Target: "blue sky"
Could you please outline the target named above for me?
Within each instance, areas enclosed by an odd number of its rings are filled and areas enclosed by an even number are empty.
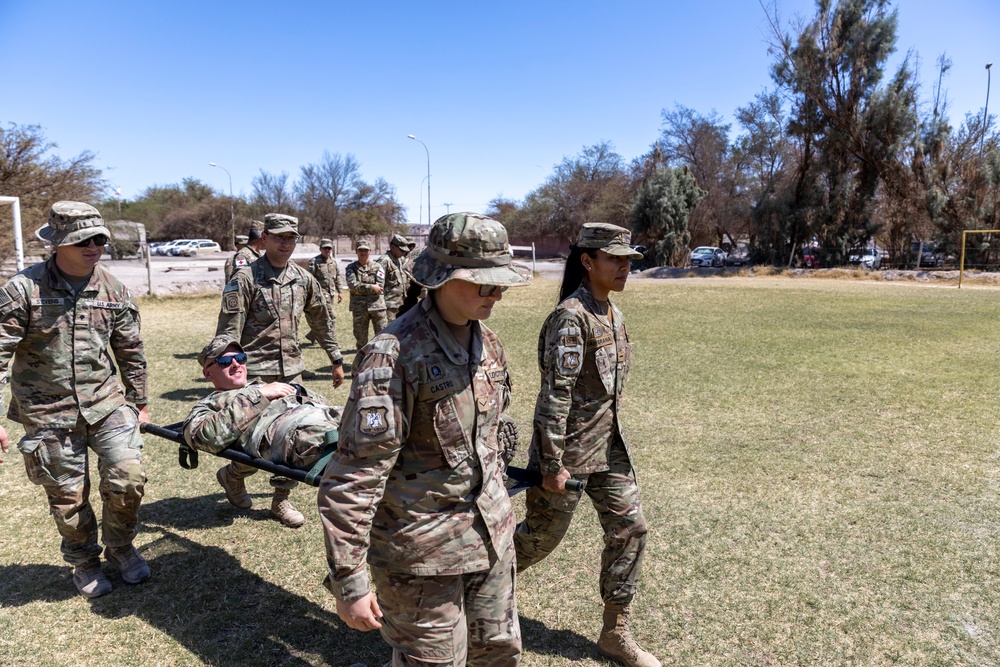
[[[412,222],[427,221],[426,152],[408,133],[424,141],[430,154],[432,219],[450,210],[482,211],[497,194],[518,200],[538,185],[563,158],[605,139],[627,160],[644,153],[660,132],[662,110],[679,103],[706,114],[714,110],[727,119],[771,84],[766,14],[757,0],[574,2],[366,2],[87,2],[0,0],[0,123],[39,124],[64,159],[89,149],[127,200],[153,184],[166,185],[193,176],[226,193],[230,185],[226,173],[207,164],[213,161],[230,171],[234,194],[248,194],[259,169],[296,176],[301,165],[319,161],[324,151],[357,156],[366,180],[382,177],[395,186]],[[956,122],[968,111],[981,113],[986,95],[986,62],[995,61],[1000,74],[1000,3],[995,0],[900,0],[897,62],[910,49],[919,56],[923,100],[930,99],[937,55],[946,51],[954,65],[945,83]],[[777,5],[783,21],[814,15],[813,0],[782,0]],[[993,85],[991,108],[1000,111],[1000,85]]]

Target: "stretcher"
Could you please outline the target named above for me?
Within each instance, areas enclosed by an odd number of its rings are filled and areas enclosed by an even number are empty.
[[[254,457],[238,449],[229,447],[213,455],[223,458],[317,487],[328,461],[335,452],[339,434],[335,429],[327,433],[327,446],[323,454],[309,470],[295,468],[258,457]],[[185,469],[197,469],[199,451],[189,446],[184,439],[181,429],[183,421],[175,424],[160,426],[149,423],[140,424],[140,431],[175,442],[178,446],[178,464]],[[530,487],[541,485],[542,477],[540,472],[523,468],[508,466],[506,471],[508,494],[513,495]],[[571,479],[566,482],[567,490],[582,491],[585,487],[585,482]]]

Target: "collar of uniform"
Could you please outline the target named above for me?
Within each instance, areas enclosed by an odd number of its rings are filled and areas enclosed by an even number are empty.
[[[50,288],[70,292],[74,291],[68,282],[59,271],[55,263],[55,256],[54,254],[45,261],[47,280]],[[100,267],[95,266],[90,276],[87,284],[79,294],[90,291],[96,291],[98,287],[97,283]]]
[[[471,353],[457,342],[449,329],[448,324],[444,321],[433,302],[433,290],[430,295],[419,303],[424,315],[428,322],[428,328],[446,355],[453,364],[466,366],[473,362],[477,364],[481,361],[483,346],[481,327],[479,321],[472,321],[472,336]]]
[[[263,256],[263,277],[269,282],[276,282],[282,284],[286,284],[293,281],[297,276],[291,268],[291,260],[283,268],[279,269],[275,267],[267,260],[266,256]]]
[[[607,314],[602,313],[603,309],[596,299],[586,286],[582,282],[576,293],[580,300],[591,313],[598,317],[607,319]],[[608,307],[610,311],[614,311],[615,307],[609,297],[608,302]]]

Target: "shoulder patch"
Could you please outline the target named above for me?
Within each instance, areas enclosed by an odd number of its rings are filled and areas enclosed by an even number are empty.
[[[222,295],[222,309],[224,313],[236,313],[241,311],[241,304],[239,291],[236,281],[231,281],[225,288]]]
[[[238,255],[235,259],[234,264],[237,268],[241,268],[248,267],[250,263],[246,258]]]

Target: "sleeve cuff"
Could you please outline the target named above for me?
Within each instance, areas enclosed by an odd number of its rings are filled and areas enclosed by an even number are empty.
[[[350,602],[360,598],[369,593],[370,589],[368,573],[366,568],[362,566],[359,571],[339,580],[335,578],[333,573],[328,574],[323,584],[334,596],[337,599],[341,601]]]

